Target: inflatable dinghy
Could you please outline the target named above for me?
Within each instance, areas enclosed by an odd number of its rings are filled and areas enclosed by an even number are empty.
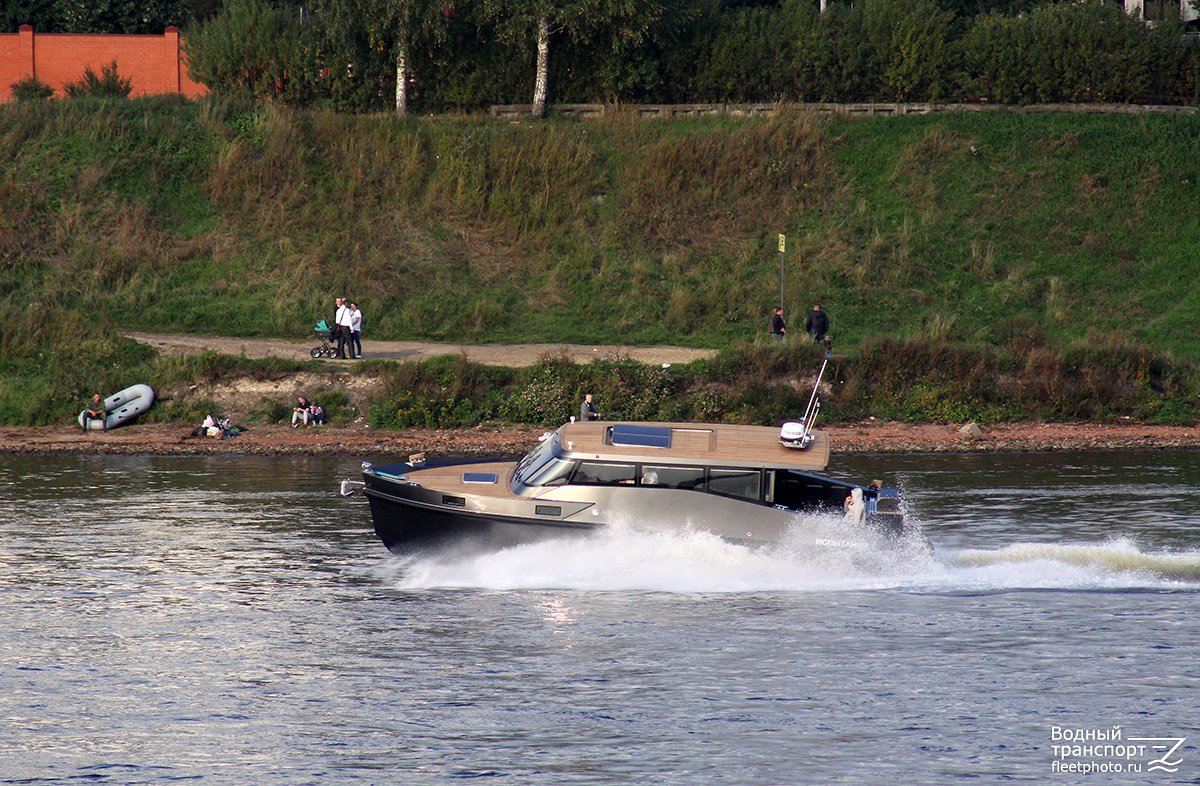
[[[149,409],[155,398],[154,390],[146,384],[137,384],[123,390],[103,400],[103,405],[108,414],[105,419],[87,418],[87,408],[79,413],[78,424],[86,430],[107,430],[112,429],[131,420]]]

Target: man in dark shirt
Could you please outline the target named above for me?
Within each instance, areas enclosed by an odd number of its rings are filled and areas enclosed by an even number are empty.
[[[774,341],[777,342],[783,342],[785,338],[786,328],[783,316],[783,307],[776,307],[771,318],[769,330]]]
[[[814,305],[812,312],[810,312],[807,318],[805,327],[806,331],[812,338],[814,342],[821,343],[825,337],[828,330],[829,323],[827,315],[821,309],[820,305]]]

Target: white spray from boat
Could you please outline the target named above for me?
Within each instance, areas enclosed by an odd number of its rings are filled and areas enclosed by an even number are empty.
[[[468,588],[498,590],[655,591],[687,593],[804,592],[892,590],[927,592],[998,591],[1017,589],[1105,589],[1156,588],[1200,590],[1200,551],[1168,552],[1139,549],[1133,542],[1121,539],[1088,544],[1018,543],[994,550],[931,551],[922,538],[912,537],[879,543],[831,543],[816,549],[806,533],[767,547],[754,548],[732,543],[702,531],[648,532],[627,524],[612,526],[583,537],[533,543],[487,553],[462,554],[450,551],[413,557],[392,557],[381,568],[387,581],[400,589]]]

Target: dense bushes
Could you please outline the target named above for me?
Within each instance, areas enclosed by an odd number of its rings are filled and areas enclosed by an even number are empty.
[[[1039,346],[1007,351],[945,343],[886,339],[869,340],[849,355],[830,360],[821,389],[821,423],[853,422],[867,417],[910,422],[995,422],[1015,420],[1109,420],[1126,415],[1145,422],[1192,423],[1200,414],[1200,378],[1194,368],[1154,356],[1147,348],[1112,336],[1097,336],[1060,354]],[[389,373],[392,393],[370,413],[373,428],[449,428],[496,422],[555,426],[577,413],[584,392],[593,391],[604,418],[643,421],[731,422],[772,425],[799,417],[806,409],[822,358],[820,352],[805,341],[790,346],[742,345],[723,352],[711,361],[699,361],[680,368],[658,369],[616,357],[581,365],[550,357],[527,369],[498,371],[449,357],[400,367]]]
[[[1178,75],[1186,60],[1195,56],[1180,45],[1179,29],[1172,24],[1149,27],[1125,14],[1118,6],[1093,3],[1055,4],[1038,7],[1031,14],[1016,18],[988,16],[977,19],[960,42],[963,72],[962,91],[970,99],[1004,103],[1165,101],[1195,95]]]
[[[1071,3],[1009,3],[1010,13],[976,13],[1005,3],[940,3],[935,0],[865,0],[853,3],[831,1],[823,14],[815,0],[724,2],[705,6],[685,0],[659,0],[620,8],[621,23],[582,31],[564,21],[550,39],[549,94],[552,101],[583,102],[859,101],[1114,102],[1180,102],[1196,99],[1197,47],[1184,45],[1178,21],[1151,26],[1100,0]],[[265,0],[230,0],[221,13],[186,30],[185,40],[194,76],[222,95],[248,94],[298,105],[321,104],[342,110],[382,110],[395,103],[399,37],[406,30],[407,103],[414,109],[478,108],[491,103],[528,103],[533,89],[533,37],[485,4],[399,4],[411,16],[405,25],[391,17],[365,26],[342,0],[313,2],[307,23]]]
[[[834,5],[823,15],[811,10],[799,16],[797,61],[801,75],[796,91],[800,97],[819,100],[929,100],[942,98],[954,91],[952,49],[949,39],[951,15],[943,11],[931,0],[868,0],[850,6]]]

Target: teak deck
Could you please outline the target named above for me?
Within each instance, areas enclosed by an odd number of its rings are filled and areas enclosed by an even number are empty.
[[[562,447],[575,457],[643,461],[659,461],[733,464],[797,469],[803,471],[823,470],[828,464],[830,453],[830,439],[826,432],[813,432],[813,442],[804,450],[786,448],[779,441],[779,430],[771,427],[718,424],[642,423],[637,426],[666,428],[671,430],[671,446],[667,448],[607,444],[606,439],[613,422],[597,421],[566,424],[562,428]]]

